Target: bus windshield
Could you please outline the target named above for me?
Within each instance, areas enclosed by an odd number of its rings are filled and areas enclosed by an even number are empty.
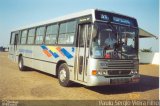
[[[96,22],[94,28],[94,35],[92,43],[92,49],[91,53],[94,58],[103,58],[120,59],[137,59],[138,49],[138,42],[137,29],[132,28],[130,27],[124,26],[108,23],[104,23]]]

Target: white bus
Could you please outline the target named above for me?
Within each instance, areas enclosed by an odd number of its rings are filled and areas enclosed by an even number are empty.
[[[138,26],[137,22],[135,18],[124,15],[111,12],[104,11],[97,9],[91,9],[75,13],[37,24],[32,25],[13,30],[11,33],[10,41],[9,54],[9,58],[14,61],[18,63],[19,69],[22,71],[29,67],[35,69],[57,76],[59,80],[60,85],[65,86],[69,86],[73,82],[83,84],[87,86],[91,86],[108,85],[117,84],[134,83],[139,82],[140,77],[139,72],[138,47]]]

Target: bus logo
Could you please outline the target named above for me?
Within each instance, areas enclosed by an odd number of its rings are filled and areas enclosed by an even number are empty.
[[[42,50],[43,48],[43,53],[48,57],[52,57],[53,56],[55,58],[61,57],[58,55],[61,54],[63,56],[67,57],[69,59],[73,58],[72,54],[71,54],[64,48],[59,47],[55,47],[51,46],[41,45]],[[74,49],[72,47],[72,53]]]

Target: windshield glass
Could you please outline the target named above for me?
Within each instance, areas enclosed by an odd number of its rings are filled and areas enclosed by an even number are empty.
[[[96,22],[94,28],[94,34],[92,44],[92,48],[91,53],[94,58],[105,58],[122,59],[136,59],[137,57],[138,47],[138,45],[136,42],[138,41],[137,34],[137,30],[133,28],[124,26],[116,25],[108,23],[104,23]]]

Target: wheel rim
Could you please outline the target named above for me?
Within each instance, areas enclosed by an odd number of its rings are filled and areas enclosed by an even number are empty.
[[[63,83],[66,79],[66,73],[65,69],[61,69],[60,71],[60,75],[59,75],[61,83],[62,81]]]

